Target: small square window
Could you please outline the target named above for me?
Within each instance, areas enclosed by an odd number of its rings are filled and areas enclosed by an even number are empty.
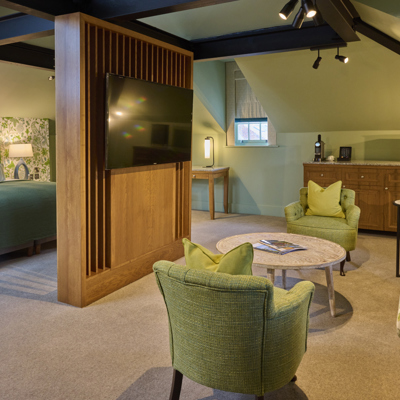
[[[260,119],[235,119],[235,145],[240,146],[252,145],[253,146],[264,146],[268,145],[268,118],[262,118]]]

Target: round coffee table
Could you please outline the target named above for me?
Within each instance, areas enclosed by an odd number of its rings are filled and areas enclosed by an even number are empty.
[[[276,268],[282,270],[282,285],[286,289],[286,270],[293,270],[312,269],[324,267],[326,276],[329,300],[330,311],[333,318],[336,314],[332,266],[346,259],[346,251],[339,245],[330,241],[313,237],[287,233],[264,233],[251,233],[238,235],[225,238],[219,241],[216,246],[221,253],[225,253],[246,242],[253,244],[257,243],[260,239],[271,240],[279,240],[291,242],[306,247],[307,250],[296,251],[281,255],[261,250],[254,249],[254,254],[253,265],[266,268],[268,278],[274,284]]]

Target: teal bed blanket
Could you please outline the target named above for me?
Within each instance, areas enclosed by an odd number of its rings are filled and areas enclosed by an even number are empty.
[[[42,239],[56,235],[56,183],[50,182],[26,181],[14,180],[16,181],[6,181],[0,182],[0,249],[21,245],[33,240],[37,240]]]

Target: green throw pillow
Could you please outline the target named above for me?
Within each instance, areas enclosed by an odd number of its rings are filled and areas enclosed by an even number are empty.
[[[340,202],[341,191],[342,181],[338,181],[334,183],[325,189],[320,186],[314,182],[310,180],[308,183],[308,208],[305,215],[312,215],[333,217],[346,218],[341,207]]]
[[[253,247],[251,243],[245,243],[236,247],[225,254],[215,254],[198,244],[193,243],[185,237],[182,241],[184,246],[184,250],[187,267],[200,270],[210,270],[208,271],[227,273],[233,275],[252,275]]]

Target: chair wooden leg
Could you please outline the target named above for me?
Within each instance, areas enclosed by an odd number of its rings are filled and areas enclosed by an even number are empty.
[[[350,253],[348,250],[346,253],[346,261],[351,261]]]
[[[173,376],[171,389],[170,396],[169,400],[179,400],[182,384],[183,374],[178,371],[174,369],[173,370]]]
[[[343,260],[342,262],[341,260],[340,267],[340,274],[341,276],[345,276],[344,268],[345,262],[345,260]]]

